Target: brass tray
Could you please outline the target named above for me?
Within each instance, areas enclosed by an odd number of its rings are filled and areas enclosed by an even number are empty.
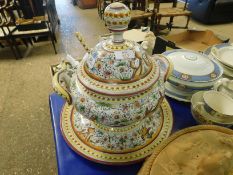
[[[188,133],[194,132],[200,130],[213,130],[221,132],[226,134],[233,135],[233,130],[226,128],[214,125],[197,125],[199,126],[195,126],[191,127],[181,130],[174,134],[166,140],[163,142],[157,147],[155,149],[152,155],[147,159],[138,173],[138,175],[150,175],[151,173],[152,166],[155,161],[156,157],[161,153],[163,149],[176,139],[181,136]]]
[[[171,108],[169,104],[165,98],[161,105],[162,112],[164,120],[160,133],[158,135],[151,143],[140,149],[129,153],[120,153],[116,154],[112,153],[108,153],[97,150],[87,145],[81,140],[78,138],[74,131],[71,123],[73,106],[66,103],[63,107],[60,120],[60,126],[62,133],[63,137],[67,143],[75,152],[84,157],[90,160],[103,164],[115,165],[132,164],[143,160],[150,155],[151,155],[154,150],[154,148],[158,146],[161,142],[169,136],[171,132],[173,124],[173,117]]]

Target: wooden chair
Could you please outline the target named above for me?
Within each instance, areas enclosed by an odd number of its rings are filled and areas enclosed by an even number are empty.
[[[152,31],[154,27],[155,9],[155,3],[154,2],[153,7],[150,11],[149,6],[149,1],[147,0],[130,0],[129,3],[129,7],[131,10],[131,23],[129,24],[129,28],[135,28],[140,26],[131,26],[134,20],[135,21],[141,21],[144,23],[139,25],[149,26],[148,25],[149,20],[151,21],[150,26]]]
[[[172,27],[173,28],[188,28],[189,21],[191,16],[191,12],[187,10],[186,9],[188,0],[185,1],[183,9],[182,7],[177,7],[177,0],[173,0],[172,5],[171,7],[166,7],[168,8],[162,7],[160,7],[160,0],[155,0],[156,11],[155,16],[156,34],[158,34],[161,26],[161,19],[164,17],[169,17],[170,19],[169,23],[167,23],[167,27],[170,31]],[[173,25],[173,21],[174,17],[178,17],[179,16],[183,16],[187,17],[187,21],[185,25],[186,26],[177,26]]]
[[[6,17],[5,12],[5,11],[2,7],[0,10],[0,46],[4,48],[9,46],[12,52],[16,58],[17,59],[23,58],[22,57],[17,46],[16,42],[12,36],[10,27],[11,21],[10,19]]]
[[[106,3],[105,0],[97,0],[97,6],[98,14],[101,19],[103,19],[103,17],[104,9],[105,9],[107,5],[104,3]]]
[[[10,28],[11,29],[10,31],[12,36],[15,40],[20,39],[24,40],[29,41],[31,45],[33,44],[31,40],[31,37],[35,42],[36,40],[35,38],[46,36],[47,37],[48,36],[51,40],[53,48],[54,48],[55,54],[57,53],[55,45],[56,40],[55,33],[56,28],[58,23],[57,16],[55,16],[54,11],[53,5],[54,1],[52,0],[48,0],[46,1],[45,12],[46,12],[44,16],[35,16],[31,19],[18,18],[15,16],[11,16],[12,19],[15,18],[15,26]],[[9,17],[13,13],[8,13]],[[39,24],[40,28],[37,28]]]

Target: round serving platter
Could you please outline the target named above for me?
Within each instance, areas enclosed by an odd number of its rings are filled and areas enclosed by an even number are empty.
[[[163,120],[162,127],[161,125],[160,131],[153,141],[148,144],[144,147],[140,149],[130,152],[114,153],[104,152],[99,149],[96,149],[87,144],[80,139],[75,132],[72,125],[72,118],[74,114],[73,110],[75,110],[73,106],[66,103],[63,108],[60,119],[60,125],[63,137],[67,143],[75,152],[84,157],[95,162],[103,164],[115,165],[119,165],[130,164],[138,162],[144,159],[152,153],[155,147],[156,147],[165,139],[170,135],[172,129],[173,123],[173,116],[171,108],[169,104],[165,98],[161,105],[161,113]]]
[[[168,145],[172,144],[175,140],[184,135],[188,135],[188,134],[196,132],[212,130],[212,131],[216,131],[220,133],[228,134],[233,136],[233,131],[230,129],[214,125],[197,125],[199,126],[195,126],[183,129],[177,132],[170,137],[159,145],[160,146],[156,147],[153,153],[145,162],[139,172],[138,175],[152,175],[152,172],[153,166],[156,162],[156,160],[159,155]],[[171,168],[171,174],[174,173]]]

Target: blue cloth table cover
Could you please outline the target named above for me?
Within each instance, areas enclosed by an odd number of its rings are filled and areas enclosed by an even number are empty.
[[[76,153],[68,146],[63,138],[60,128],[60,116],[65,100],[56,94],[54,93],[49,96],[49,101],[51,114],[51,118],[54,132],[54,137],[56,149],[57,162],[58,168],[58,174],[61,175],[135,175],[139,170],[143,163],[143,162],[131,165],[121,166],[116,166],[104,165],[93,162],[86,159],[82,157]],[[174,132],[187,127],[192,126],[197,124],[193,118],[191,114],[190,108],[190,104],[188,103],[179,102],[170,98],[167,98],[172,108],[173,113],[174,117],[174,123],[172,132]]]

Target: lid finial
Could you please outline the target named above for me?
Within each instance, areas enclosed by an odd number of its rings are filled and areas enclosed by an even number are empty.
[[[122,42],[124,41],[123,36],[123,31],[125,31],[128,27],[131,17],[129,8],[124,4],[122,3],[116,2],[107,6],[104,12],[104,19],[106,24],[111,32],[113,32],[113,42]]]

